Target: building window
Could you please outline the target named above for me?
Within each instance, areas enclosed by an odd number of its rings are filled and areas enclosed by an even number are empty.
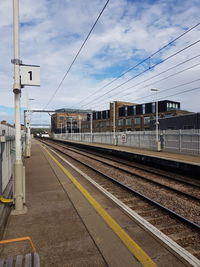
[[[145,114],[145,104],[142,104],[142,114]]]
[[[144,117],[144,124],[149,124],[150,122],[150,117]]]
[[[167,105],[167,111],[172,110],[178,110],[179,108],[178,109],[178,104],[176,103],[168,102]]]
[[[152,104],[152,113],[155,113],[156,111],[156,103],[154,101]]]
[[[77,122],[75,121],[73,121],[73,125],[72,123],[74,129],[75,129],[79,128],[77,126]]]
[[[108,121],[106,121],[106,126],[110,126],[110,122]]]
[[[60,116],[59,119],[61,121],[65,120],[64,119],[64,116]]]
[[[127,116],[128,106],[125,106],[125,116]]]
[[[118,122],[118,126],[123,126],[123,119],[119,119]]]
[[[133,115],[136,115],[136,106],[133,106]]]
[[[126,125],[131,125],[131,118],[127,118],[126,121]]]
[[[142,118],[138,117],[134,119],[134,123],[137,125],[140,125],[141,121],[141,119]]]
[[[100,122],[100,127],[105,127],[105,121],[101,121],[103,122]]]

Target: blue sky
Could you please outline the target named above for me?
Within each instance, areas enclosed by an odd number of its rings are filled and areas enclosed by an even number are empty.
[[[129,101],[140,98],[140,103],[154,101],[155,96],[145,98],[150,92],[149,83],[153,87],[158,87],[160,91],[160,97],[167,98],[167,89],[177,85],[193,81],[199,77],[200,66],[192,67],[200,61],[199,57],[171,71],[145,83],[147,79],[198,54],[200,50],[200,44],[195,45],[164,63],[159,65],[150,71],[122,86],[118,86],[148,67],[148,63],[144,64],[103,89],[101,88],[125,71],[150,55],[186,30],[199,22],[200,6],[200,1],[190,0],[175,1],[171,0],[151,1],[111,0],[73,67],[53,100],[49,105],[48,109],[55,109],[65,107],[79,108],[81,100],[86,99],[81,103],[82,108],[103,110],[109,108],[109,102],[114,100]],[[87,0],[70,1],[66,0],[51,1],[45,0],[35,0],[33,6],[31,0],[20,0],[20,15],[21,29],[20,34],[21,58],[24,64],[35,64],[41,66],[41,87],[27,87],[22,90],[21,105],[26,109],[26,99],[28,91],[28,96],[35,99],[30,105],[35,109],[44,109],[60,82],[106,1],[98,0],[91,1]],[[1,34],[0,55],[2,64],[0,68],[0,120],[6,119],[13,123],[13,95],[12,91],[13,75],[13,67],[9,61],[13,58],[12,29],[12,1],[2,0],[0,4],[0,30]],[[199,39],[200,27],[198,27],[158,54],[151,60],[151,64],[158,62]],[[181,108],[193,111],[199,111],[200,89],[183,94],[170,97],[170,99],[181,102]],[[200,86],[200,82],[170,90],[169,95],[189,89]],[[166,76],[182,70],[187,67],[191,67],[191,69],[161,82],[157,82]],[[33,115],[33,122],[49,120],[49,116],[39,115]],[[114,87],[119,87],[111,93],[105,94]],[[95,96],[90,97],[91,93]]]

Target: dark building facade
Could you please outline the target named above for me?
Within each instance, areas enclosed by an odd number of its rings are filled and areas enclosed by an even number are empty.
[[[191,114],[182,115],[166,118],[161,118],[159,121],[159,129],[162,130],[167,130],[172,129],[170,130],[188,129],[200,129],[200,113],[189,113]],[[151,120],[150,125],[150,129],[153,130],[155,129],[155,120]]]

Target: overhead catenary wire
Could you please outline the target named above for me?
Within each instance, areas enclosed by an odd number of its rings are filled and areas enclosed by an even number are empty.
[[[165,98],[171,97],[185,93],[193,91],[200,90],[200,87],[198,87],[190,89],[180,92],[170,95],[166,96]],[[163,96],[162,98],[158,98],[158,100],[163,99]]]
[[[107,87],[119,79],[132,70],[136,68],[141,65],[148,60],[149,60],[154,56],[166,48],[171,45],[179,39],[194,29],[200,25],[200,22],[198,23],[184,32],[182,34],[178,36],[174,39],[162,47],[160,48],[155,52],[150,55],[146,58],[124,72],[109,82],[105,85],[100,88],[77,103],[77,105],[80,104],[89,98],[90,98],[96,94],[100,91]]]
[[[138,87],[137,86],[142,84],[155,78],[171,70],[181,66],[182,65],[189,62],[190,61],[199,57],[200,57],[200,54],[199,54],[195,56],[178,64],[163,71],[149,78],[127,88],[126,88],[118,93],[117,95],[118,95],[132,88]],[[184,72],[193,68],[199,65],[199,63],[198,63],[182,70],[167,76],[163,78],[153,82],[144,86],[139,88],[140,90],[144,88],[148,87],[155,84],[172,77]],[[125,94],[121,96],[124,97],[131,94],[137,90],[135,90],[130,93]],[[98,98],[97,101],[92,101],[93,104],[97,104],[99,103]],[[109,99],[116,95],[117,94],[109,96],[106,99]],[[100,102],[103,101],[103,100],[99,100],[101,101]]]
[[[45,109],[46,109],[53,99],[60,88],[63,82],[70,71],[76,60],[79,55],[85,44],[89,38],[98,21],[103,13],[110,0],[107,0],[107,1],[104,6],[100,13],[99,14],[95,22],[89,32],[81,46],[78,51],[72,62],[66,72],[58,86],[48,102],[44,108]]]
[[[183,86],[192,84],[192,83],[200,81],[200,79],[197,79],[193,80],[189,82],[182,83],[182,84],[171,87],[168,88],[163,90],[160,90],[156,93],[152,93],[154,94],[147,95],[140,97],[130,100],[132,102],[133,102],[147,98],[154,96],[157,94],[162,94],[163,92],[170,91],[170,90],[178,88]],[[198,64],[199,66],[200,64],[200,63]],[[99,105],[98,107],[100,107]]]
[[[179,92],[169,95],[163,97],[159,97],[156,99],[160,100],[167,99],[165,98],[171,97],[185,93],[193,91],[200,90],[200,87],[199,86],[191,89],[189,89]],[[152,94],[150,95],[136,99],[132,100],[135,101],[139,99],[142,99],[148,97],[154,96],[156,94]],[[161,93],[165,91],[167,91],[167,89],[159,92],[160,93]],[[101,106],[95,107],[98,108],[99,108],[103,106],[102,104]],[[199,78],[198,80],[195,81],[197,81],[200,80]],[[193,82],[195,82],[194,80]]]
[[[164,92],[179,88],[180,87],[187,85],[189,85],[196,82],[200,81],[200,79],[196,79],[189,82],[183,83],[182,84],[167,88],[163,90],[159,90],[158,92],[153,94],[147,95],[131,100],[132,101],[136,101],[147,98],[154,96],[157,94],[162,94]]]
[[[188,70],[190,70],[198,66],[200,66],[200,63],[198,63],[194,65],[184,69],[175,73],[163,78],[164,79],[162,79],[158,81],[160,82],[162,80],[163,81],[164,80],[175,76]],[[97,103],[95,103],[95,108],[96,106],[96,104],[99,104]],[[157,82],[152,83],[154,84]]]
[[[89,102],[81,106],[81,107],[79,108],[84,107],[95,101],[97,99],[101,98],[109,93],[126,84],[136,78],[140,76],[148,71],[161,64],[165,62],[175,56],[184,51],[200,42],[200,39],[191,44],[174,53],[175,54],[172,54],[166,58],[159,62],[146,69],[138,74],[132,77],[126,81],[117,86],[116,86],[105,93],[95,98]]]

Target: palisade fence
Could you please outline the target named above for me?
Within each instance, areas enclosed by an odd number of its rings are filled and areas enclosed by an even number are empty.
[[[11,198],[12,197],[13,189],[13,178],[12,180],[15,158],[15,128],[8,126],[9,125],[0,124],[0,196],[3,195],[3,197],[7,198]],[[6,223],[10,211],[10,207],[7,205],[0,205],[0,238],[2,238],[5,223]],[[24,152],[25,146],[25,134],[23,130],[22,133],[22,139],[21,137],[22,143],[21,141],[22,147],[22,152]]]
[[[15,128],[11,127],[7,125],[0,124],[0,136],[4,136],[5,138],[1,140],[0,145],[0,195],[4,194],[11,179],[13,172],[13,168],[15,160]],[[24,152],[25,148],[25,136],[23,130],[22,132],[22,152]]]
[[[170,130],[160,131],[159,134],[161,143],[162,151],[180,153],[187,154],[200,155],[200,129],[192,129],[188,130]],[[117,145],[122,146],[132,147],[152,150],[156,150],[155,131],[136,131],[132,132],[116,132]],[[107,144],[114,145],[114,139],[113,132],[106,132],[104,133],[72,133],[54,134],[54,139],[59,139],[72,141],[94,143]]]

